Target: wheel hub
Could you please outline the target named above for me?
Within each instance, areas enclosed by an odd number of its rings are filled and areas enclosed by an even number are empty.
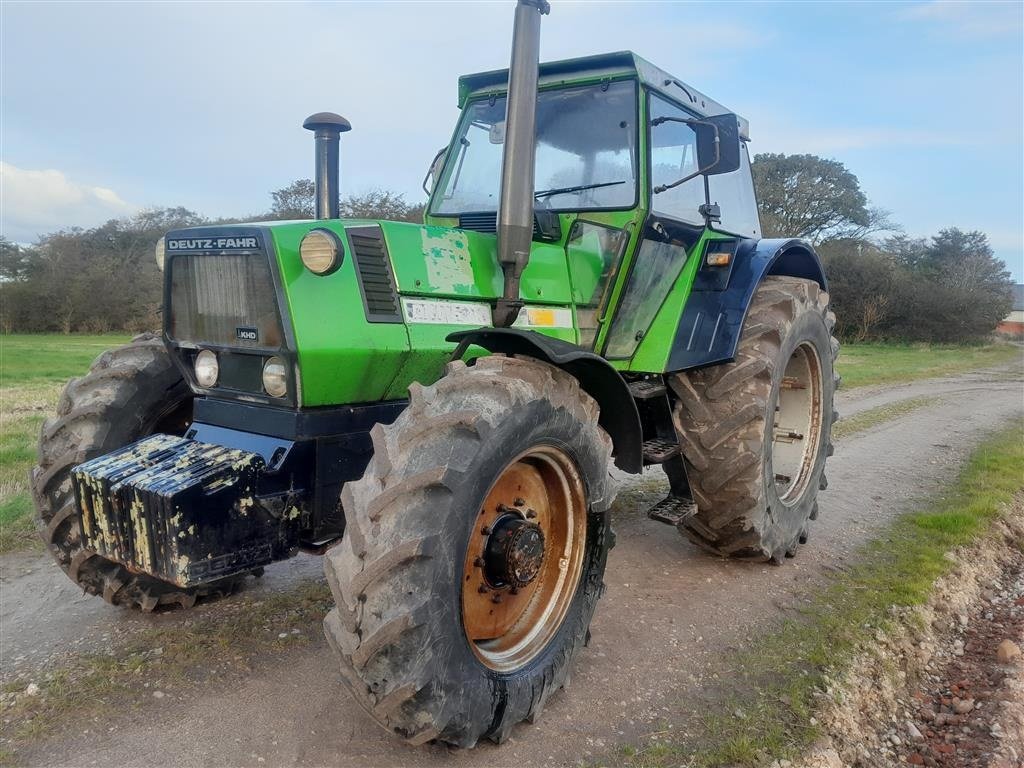
[[[536,523],[529,522],[516,513],[507,513],[497,520],[487,541],[484,554],[484,576],[493,587],[508,587],[519,589],[531,583],[540,572],[543,564],[545,539],[543,531]]]

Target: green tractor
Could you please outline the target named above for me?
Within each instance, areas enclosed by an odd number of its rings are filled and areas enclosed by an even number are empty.
[[[518,0],[510,69],[465,76],[458,81],[461,116],[449,146],[434,159],[424,224],[338,219],[338,147],[348,121],[326,112],[307,119],[316,143],[316,220],[201,227],[169,232],[156,248],[165,275],[164,331],[102,354],[87,375],[67,384],[55,417],[44,424],[33,484],[43,537],[56,560],[76,584],[114,604],[150,611],[229,593],[248,576],[301,551],[320,553],[336,604],[324,628],[353,696],[384,727],[415,744],[436,740],[469,748],[484,737],[500,742],[520,720],[537,718],[586,642],[614,537],[609,518],[618,474],[662,466],[671,492],[648,512],[713,554],[783,561],[806,539],[831,446],[837,346],[824,273],[812,247],[798,239],[761,239],[746,143],[748,123],[689,85],[628,52],[538,64],[540,22],[546,0]]]

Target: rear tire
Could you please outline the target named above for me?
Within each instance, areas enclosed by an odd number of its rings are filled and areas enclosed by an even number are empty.
[[[37,464],[30,476],[37,512],[37,526],[48,550],[68,577],[89,594],[100,595],[111,604],[151,611],[158,607],[191,607],[199,597],[228,595],[244,577],[234,577],[200,587],[185,589],[144,574],[134,573],[82,546],[77,508],[72,491],[71,470],[74,466],[155,433],[182,435],[191,421],[193,394],[174,364],[159,337],[145,333],[126,345],[103,353],[94,361],[87,376],[69,381],[61,396],[56,416],[47,420],[41,430]]]
[[[570,665],[586,641],[591,618],[603,588],[602,578],[611,537],[608,514],[614,490],[608,470],[612,441],[598,425],[598,407],[570,375],[539,361],[495,355],[478,360],[472,368],[455,361],[436,385],[410,387],[410,405],[393,424],[372,429],[374,454],[363,478],[344,487],[342,497],[347,524],[344,539],[327,553],[325,570],[338,606],[324,619],[327,638],[340,658],[343,677],[356,699],[381,725],[416,745],[433,739],[470,748],[482,737],[501,742],[517,722],[538,717],[548,697],[567,682]],[[553,522],[544,539],[544,563],[537,581],[512,591],[510,586],[484,588],[501,580],[484,581],[491,555],[488,543],[502,524],[488,521],[499,487],[512,498],[500,505],[525,510],[518,526],[557,517],[531,498],[561,498],[559,486],[577,502],[565,517],[579,546],[554,547]],[[497,613],[521,604],[505,629],[477,635],[476,615],[487,616],[491,596]],[[554,477],[550,496],[521,479],[505,486],[510,471]],[[552,609],[543,617],[528,607],[541,604],[550,597]]]
[[[704,549],[723,556],[764,557],[778,564],[806,540],[809,522],[817,517],[817,491],[827,486],[824,472],[826,457],[832,454],[831,429],[837,417],[832,400],[839,380],[833,366],[840,346],[831,334],[836,319],[829,309],[829,296],[814,281],[771,275],[757,288],[744,324],[736,357],[731,363],[674,375],[669,381],[675,396],[673,418],[697,512],[679,525],[683,533]]]

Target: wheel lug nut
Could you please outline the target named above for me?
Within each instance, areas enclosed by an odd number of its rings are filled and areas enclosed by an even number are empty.
[[[492,602],[497,604],[502,602],[502,597],[501,595],[496,593],[496,594],[492,595],[492,599],[491,597]]]
[[[532,519],[537,517],[537,515],[536,511],[532,509],[528,509],[526,512],[526,516],[528,519]]]
[[[490,526],[483,526],[481,530],[481,534],[486,536],[491,534],[492,530]]]
[[[481,594],[486,594],[489,590],[486,585],[481,584],[478,588],[478,592]]]
[[[477,556],[472,564],[476,567],[482,567],[486,564],[483,558],[478,556],[478,558]]]
[[[514,505],[518,507],[524,506],[526,502],[523,498],[519,498],[517,497],[514,501]]]

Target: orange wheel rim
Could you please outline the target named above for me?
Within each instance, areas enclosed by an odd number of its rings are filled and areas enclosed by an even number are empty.
[[[462,606],[462,625],[474,653],[485,666],[498,671],[511,671],[522,667],[546,647],[564,620],[577,588],[584,561],[587,505],[583,483],[576,465],[563,451],[552,446],[537,446],[517,456],[503,469],[489,491],[472,528],[463,571]]]

